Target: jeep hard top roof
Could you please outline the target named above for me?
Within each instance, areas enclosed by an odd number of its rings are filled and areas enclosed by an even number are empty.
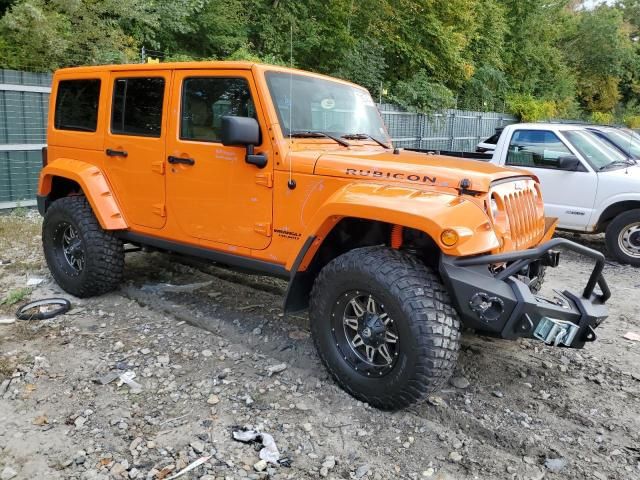
[[[275,71],[284,72],[320,78],[353,86],[365,90],[367,90],[361,86],[348,81],[333,77],[303,70],[292,68],[256,62],[242,61],[194,61],[190,62],[145,63],[143,63],[100,65],[92,66],[68,67],[57,70],[54,75],[61,75],[68,76],[76,73],[83,74],[94,72],[139,71],[168,70],[196,70],[200,69],[204,70],[209,69],[250,70],[255,68],[261,71]]]

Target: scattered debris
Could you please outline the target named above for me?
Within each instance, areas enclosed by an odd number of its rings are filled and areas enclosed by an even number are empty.
[[[21,320],[38,320],[49,319],[69,311],[71,307],[69,300],[62,298],[49,298],[30,302],[20,307],[16,313],[16,317]]]
[[[0,318],[0,325],[5,325],[15,323],[16,319],[14,318]]]
[[[119,378],[121,374],[117,372],[110,372],[106,374],[93,380],[95,384],[105,385],[110,383]]]
[[[8,466],[4,468],[0,474],[0,479],[3,480],[10,480],[16,477],[17,476],[17,472],[12,468]]]
[[[640,334],[633,332],[628,332],[622,337],[628,340],[635,341],[640,341]]]
[[[263,447],[260,451],[259,456],[262,460],[279,466],[280,454],[273,438],[270,434],[253,430],[235,430],[232,434],[234,440],[245,443],[262,442]]]
[[[193,470],[199,466],[207,462],[213,456],[209,455],[209,456],[202,457],[196,460],[183,469],[178,472],[170,477],[167,478],[167,480],[172,480],[182,476],[187,473]]]
[[[463,457],[462,456],[459,452],[453,451],[449,454],[449,460],[450,460],[457,463],[461,461]]]
[[[44,282],[44,280],[43,278],[35,277],[31,277],[27,279],[26,286],[31,287],[37,286]]]
[[[309,338],[310,337],[310,333],[302,330],[294,330],[288,333],[288,335],[290,339],[297,340],[305,340]]]
[[[548,470],[554,473],[559,473],[568,465],[568,461],[564,458],[555,458],[553,459],[545,459],[544,465]]]
[[[123,384],[127,384],[130,388],[132,394],[137,394],[142,392],[142,385],[141,385],[133,380],[136,376],[135,372],[131,371],[126,371],[119,376],[118,386],[122,386]]]
[[[282,364],[278,364],[270,366],[269,365],[266,369],[268,374],[268,376],[272,376],[274,374],[283,372],[287,368],[287,364],[285,363],[280,363]]]
[[[456,388],[461,389],[465,389],[469,387],[470,386],[470,382],[464,377],[452,377],[450,380],[450,384]]]
[[[32,424],[36,425],[41,426],[48,424],[48,419],[46,415],[41,415],[36,417],[35,417],[32,422]]]

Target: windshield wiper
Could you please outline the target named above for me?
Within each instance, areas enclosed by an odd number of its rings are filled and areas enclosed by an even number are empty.
[[[328,138],[335,141],[341,145],[350,148],[351,144],[340,138],[320,131],[292,131],[289,135],[294,138]]]
[[[356,133],[354,134],[350,134],[342,135],[342,138],[353,140],[359,140],[370,139],[377,143],[381,146],[386,149],[390,148],[388,145],[384,143],[380,140],[376,138],[371,135],[364,133]]]
[[[632,166],[636,165],[635,161],[634,161],[630,159],[626,159],[624,160],[616,160],[610,163],[599,168],[599,172],[600,171],[604,170],[612,166],[620,165],[625,166]]]

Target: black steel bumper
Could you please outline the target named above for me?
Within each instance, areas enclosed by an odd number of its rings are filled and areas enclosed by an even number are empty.
[[[502,254],[460,258],[442,255],[440,263],[440,274],[447,285],[457,310],[465,326],[507,339],[522,337],[535,337],[547,343],[574,348],[582,348],[586,342],[595,340],[595,330],[607,316],[606,301],[612,296],[602,273],[605,261],[603,254],[568,240],[556,238],[532,249]],[[568,291],[556,292],[554,299],[547,299],[532,293],[528,285],[517,278],[518,274],[534,263],[555,267],[559,260],[558,248],[570,250],[594,259],[595,265],[581,296]],[[494,269],[495,265],[507,265],[501,269]],[[596,286],[600,288],[600,293],[595,292]]]

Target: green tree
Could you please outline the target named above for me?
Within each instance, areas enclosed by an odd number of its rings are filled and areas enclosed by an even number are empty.
[[[622,12],[618,9],[603,5],[593,10],[582,12],[579,16],[574,34],[565,47],[573,54],[568,56],[570,63],[577,73],[579,97],[585,108],[590,112],[611,112],[616,106],[621,97],[620,90],[620,84],[627,75],[628,67],[634,63],[634,47],[625,28]]]
[[[432,81],[429,75],[425,70],[421,70],[414,75],[408,80],[399,81],[390,97],[391,100],[407,110],[422,113],[430,113],[455,106],[455,98],[451,90],[439,83]]]

